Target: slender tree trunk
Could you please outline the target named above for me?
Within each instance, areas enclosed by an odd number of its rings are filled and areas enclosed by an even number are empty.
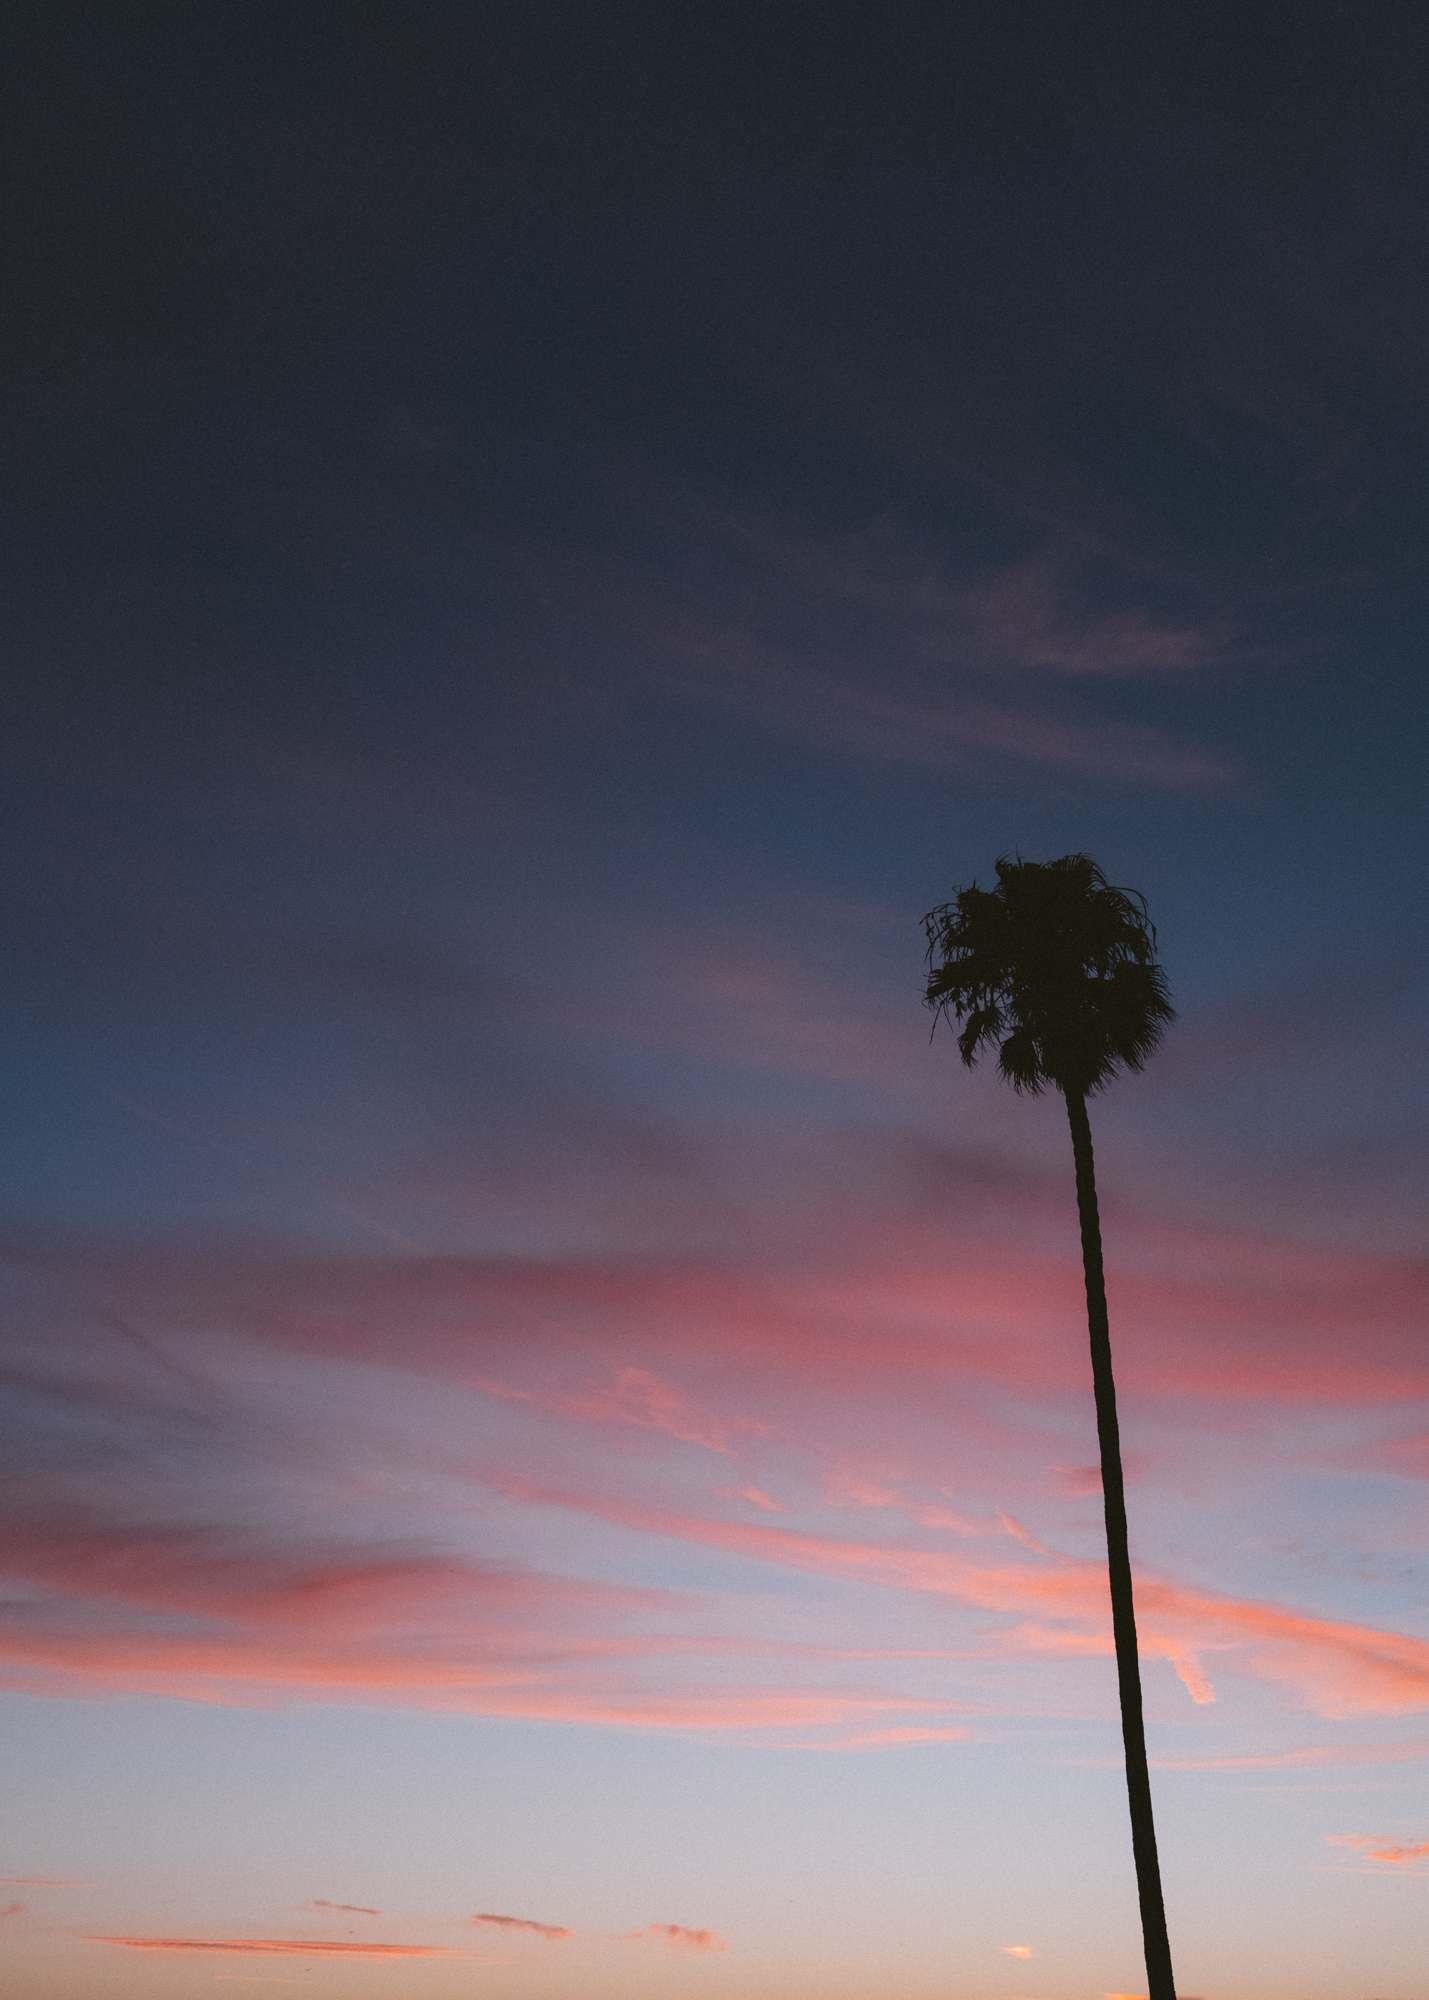
[[[1146,1751],[1115,1387],[1113,1376],[1091,1132],[1084,1097],[1068,1091],[1066,1100],[1074,1152],[1108,1552],[1108,1563],[1131,1829],[1150,2000],[1175,2000],[1174,1980],[1163,1903]]]

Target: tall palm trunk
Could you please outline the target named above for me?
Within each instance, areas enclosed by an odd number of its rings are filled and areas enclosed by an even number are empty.
[[[1146,1752],[1115,1388],[1112,1365],[1091,1132],[1084,1097],[1068,1090],[1066,1100],[1074,1152],[1108,1552],[1108,1563],[1132,1840],[1150,2000],[1176,2000],[1161,1886]]]

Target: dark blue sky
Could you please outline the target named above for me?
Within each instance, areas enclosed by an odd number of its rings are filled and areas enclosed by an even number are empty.
[[[1154,893],[1184,995],[1351,955],[1373,985],[1413,952],[1423,759],[1425,163],[1414,83],[1427,32],[1407,8],[1366,38],[1345,9],[1243,19],[1240,10],[950,9],[691,16],[678,9],[420,8],[360,19],[221,7],[30,17],[11,76],[10,649],[19,692],[3,744],[18,821],[11,1000],[64,1057],[201,1072],[233,1029],[271,1019],[226,1059],[277,1073],[338,1034],[357,989],[460,1000],[473,960],[587,988],[615,954],[612,926],[756,917],[773,872],[916,914],[998,851],[1088,847]]]

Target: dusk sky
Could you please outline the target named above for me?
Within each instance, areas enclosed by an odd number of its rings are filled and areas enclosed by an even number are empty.
[[[15,8],[7,43],[5,922],[0,1502],[0,1985],[19,2000],[185,2000],[227,1981],[345,2000],[1122,2000],[1146,1991],[1129,1842],[1071,1151],[1062,1106],[965,1071],[923,1007],[923,912],[1009,855],[1086,853],[1147,896],[1179,1017],[1150,1066],[1093,1103],[1161,1869],[1182,2000],[1424,2000],[1429,1949],[1429,1115],[1423,775],[1429,567],[1429,12],[1406,7],[203,5]]]

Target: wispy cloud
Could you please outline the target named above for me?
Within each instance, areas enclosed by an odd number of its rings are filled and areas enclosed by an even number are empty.
[[[1048,669],[1069,676],[1125,677],[1180,672],[1223,664],[1238,655],[1223,619],[1195,621],[1164,616],[1142,606],[1094,607],[1076,589],[1073,573],[1066,561],[1044,550],[957,591],[954,606],[990,657],[1014,666]]]
[[[810,1739],[775,1744],[777,1748],[803,1751],[826,1752],[872,1751],[967,1741],[972,1733],[962,1726],[905,1726],[863,1731],[839,1732],[821,1739]]]
[[[313,1910],[334,1912],[379,1917],[384,1913],[379,1909],[368,1906],[361,1906],[320,1898],[313,1899],[306,1907]]]
[[[630,1622],[642,1613],[669,1613],[683,1602],[672,1593],[599,1583],[444,1556],[378,1549],[177,1522],[103,1523],[74,1511],[53,1517],[13,1515],[9,1528],[7,1568],[35,1592],[32,1615],[0,1624],[0,1671],[9,1685],[35,1690],[91,1685],[230,1703],[281,1693],[292,1699],[378,1699],[390,1704],[513,1714],[523,1708],[554,1719],[624,1713],[633,1725],[648,1708],[650,1726],[681,1726],[683,1709],[622,1687],[622,1664],[687,1651],[688,1637],[640,1632]],[[744,1727],[739,1692],[709,1702],[710,1723]],[[585,1666],[579,1685],[561,1671],[568,1662]]]
[[[1054,1468],[1054,1481],[1056,1489],[1067,1496],[1077,1498],[1099,1495],[1102,1489],[1100,1465],[1063,1465]]]
[[[845,1540],[761,1524],[716,1521],[589,1495],[571,1495],[531,1488],[526,1497],[538,1504],[554,1504],[631,1528],[747,1555],[755,1560],[835,1578],[944,1597],[1021,1620],[1000,1634],[999,1645],[1015,1653],[1052,1655],[1111,1650],[1104,1565],[1058,1557],[1033,1566],[1006,1567],[981,1563],[954,1552]],[[1304,1613],[1273,1603],[1190,1588],[1147,1574],[1137,1581],[1142,1652],[1169,1661],[1198,1701],[1211,1698],[1196,1655],[1214,1646],[1243,1671],[1289,1687],[1308,1705],[1328,1715],[1399,1714],[1429,1711],[1429,1640]]]
[[[1366,1860],[1391,1868],[1411,1869],[1417,1872],[1429,1873],[1429,1840],[1415,1841],[1402,1841],[1387,1837],[1356,1834],[1326,1835],[1331,1844],[1350,1848],[1363,1856]]]
[[[753,1485],[717,1488],[720,1497],[743,1501],[762,1512],[784,1512],[781,1504],[761,1488]]]
[[[1150,1760],[1155,1768],[1182,1771],[1226,1772],[1309,1769],[1407,1762],[1429,1761],[1429,1740],[1394,1744],[1347,1744],[1298,1746],[1277,1751],[1185,1757],[1157,1757]]]
[[[1239,778],[1238,767],[1228,758],[1181,741],[1158,725],[1110,717],[1094,719],[967,692],[935,693],[826,672],[754,648],[734,634],[689,628],[666,635],[669,656],[684,663],[661,683],[734,710],[750,720],[815,749],[851,754],[875,762],[968,776],[984,773],[989,759],[1123,786],[1192,794],[1224,790]]]
[[[542,1395],[485,1377],[474,1378],[472,1386],[485,1393],[579,1422],[649,1430],[729,1456],[736,1434],[760,1435],[768,1428],[754,1419],[726,1420],[696,1406],[685,1393],[642,1367],[628,1366],[618,1369],[609,1385],[574,1394]]]
[[[867,527],[822,538],[767,520],[731,519],[730,537],[791,592],[805,593],[820,606],[842,601],[878,619],[886,651],[945,661],[967,676],[979,669],[1023,669],[1069,676],[1136,677],[1205,668],[1255,657],[1234,635],[1224,615],[1162,610],[1148,602],[1148,578],[1126,575],[1113,584],[1104,575],[1095,589],[1067,547],[1045,542],[1019,559],[976,574],[956,573],[934,550],[910,537],[885,518]]]
[[[985,1231],[965,1239],[946,1221],[894,1213],[888,1193],[860,1219],[840,1216],[841,1237],[814,1269],[771,1251],[742,1259],[680,1254],[519,1257],[283,1256],[264,1250],[11,1242],[16,1268],[133,1297],[164,1321],[197,1317],[294,1354],[363,1361],[469,1380],[483,1360],[506,1362],[512,1322],[549,1358],[611,1357],[613,1388],[566,1390],[593,1420],[690,1431],[707,1446],[757,1432],[758,1419],[694,1406],[679,1388],[667,1399],[672,1363],[719,1350],[824,1394],[859,1377],[961,1377],[1081,1391],[1082,1358],[1065,1339],[1066,1316],[1077,1300],[1081,1272],[1070,1256]],[[1170,1227],[1134,1213],[1118,1220],[1119,1363],[1139,1393],[1265,1399],[1289,1405],[1396,1400],[1429,1394],[1429,1364],[1419,1332],[1429,1300],[1429,1262],[1411,1257],[1363,1254],[1223,1229]],[[480,1380],[519,1400],[529,1394],[484,1371]],[[621,1388],[618,1367],[641,1371]],[[391,1338],[394,1319],[405,1328],[400,1347]],[[829,1223],[815,1208],[808,1226]]]
[[[698,1952],[722,1952],[728,1948],[727,1941],[715,1931],[668,1923],[656,1923],[627,1934],[630,1940],[645,1940],[682,1950]]]
[[[548,1942],[568,1940],[574,1934],[568,1927],[510,1915],[491,1913],[478,1913],[469,1920],[473,1925],[494,1928],[504,1931],[534,1935]]]

